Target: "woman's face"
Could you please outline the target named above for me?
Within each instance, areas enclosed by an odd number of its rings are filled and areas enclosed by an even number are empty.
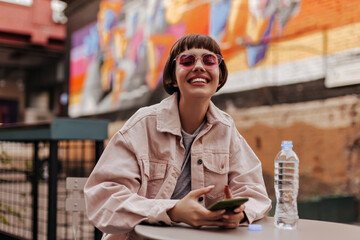
[[[178,87],[180,91],[180,96],[187,99],[194,98],[205,98],[210,99],[215,93],[219,85],[219,57],[212,52],[206,49],[193,48],[184,51],[176,57],[176,67],[175,74],[177,82],[174,85],[174,87]]]

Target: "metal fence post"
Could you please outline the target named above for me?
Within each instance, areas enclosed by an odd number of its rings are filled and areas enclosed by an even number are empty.
[[[33,167],[32,172],[33,170],[32,179],[32,238],[33,240],[37,240],[38,238],[38,196],[39,188],[38,190],[39,178],[39,153],[38,155],[39,149],[39,142],[35,141],[33,144],[34,153],[33,158]]]
[[[57,175],[58,171],[57,167],[58,155],[58,141],[54,140],[50,140],[50,147],[49,168],[48,191],[48,223],[47,232],[48,240],[55,240],[57,236],[56,232],[57,224]]]
[[[95,164],[97,163],[104,149],[104,141],[95,141]],[[94,239],[96,240],[100,240],[102,237],[102,232],[98,229],[95,226]]]

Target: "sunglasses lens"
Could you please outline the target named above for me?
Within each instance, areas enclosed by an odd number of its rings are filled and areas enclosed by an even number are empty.
[[[197,60],[197,59],[194,55],[190,54],[183,54],[179,56],[174,60],[177,60],[179,64],[185,68],[189,68],[194,66]],[[216,55],[212,54],[206,54],[202,56],[202,62],[205,67],[210,69],[215,67],[220,64],[221,60],[221,58]]]
[[[207,54],[203,56],[203,61],[204,65],[208,66],[206,67],[211,67],[219,65],[218,64],[218,60],[217,56],[211,54]]]
[[[194,55],[186,54],[182,55],[181,55],[179,60],[179,64],[180,64],[185,67],[190,67],[194,65],[195,61],[196,60]]]

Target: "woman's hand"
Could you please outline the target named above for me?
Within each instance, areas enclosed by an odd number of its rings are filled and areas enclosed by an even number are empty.
[[[179,200],[177,204],[171,209],[167,212],[172,221],[177,222],[183,222],[188,224],[194,227],[209,226],[213,226],[228,227],[229,223],[223,220],[224,218],[223,214],[225,213],[225,210],[211,211],[202,206],[198,201],[199,197],[208,193],[213,190],[214,186],[210,186],[208,187],[195,190],[188,193],[183,199]]]
[[[245,207],[246,206],[242,205],[241,206],[235,209],[234,210],[232,213],[228,213],[228,212],[223,215],[223,221],[227,223],[226,226],[223,227],[228,228],[234,228],[238,227],[241,221],[245,218],[245,214],[244,211]],[[230,190],[228,185],[226,185],[224,189],[225,197],[227,199],[231,199],[233,198]]]

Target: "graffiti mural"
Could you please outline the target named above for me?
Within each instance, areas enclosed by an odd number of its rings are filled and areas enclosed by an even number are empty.
[[[299,13],[301,0],[171,0],[108,1],[102,0],[100,4],[97,21],[73,33],[71,37],[70,82],[69,93],[70,97],[69,108],[69,115],[73,117],[97,114],[144,105],[161,86],[163,68],[172,44],[183,35],[194,33],[211,35],[220,44],[224,57],[228,64],[229,72],[229,85],[223,92],[240,91],[247,88],[244,78],[238,74],[254,68],[261,68],[264,61],[267,57],[271,40],[279,38],[290,20]],[[236,89],[230,86],[237,82],[243,82]]]

